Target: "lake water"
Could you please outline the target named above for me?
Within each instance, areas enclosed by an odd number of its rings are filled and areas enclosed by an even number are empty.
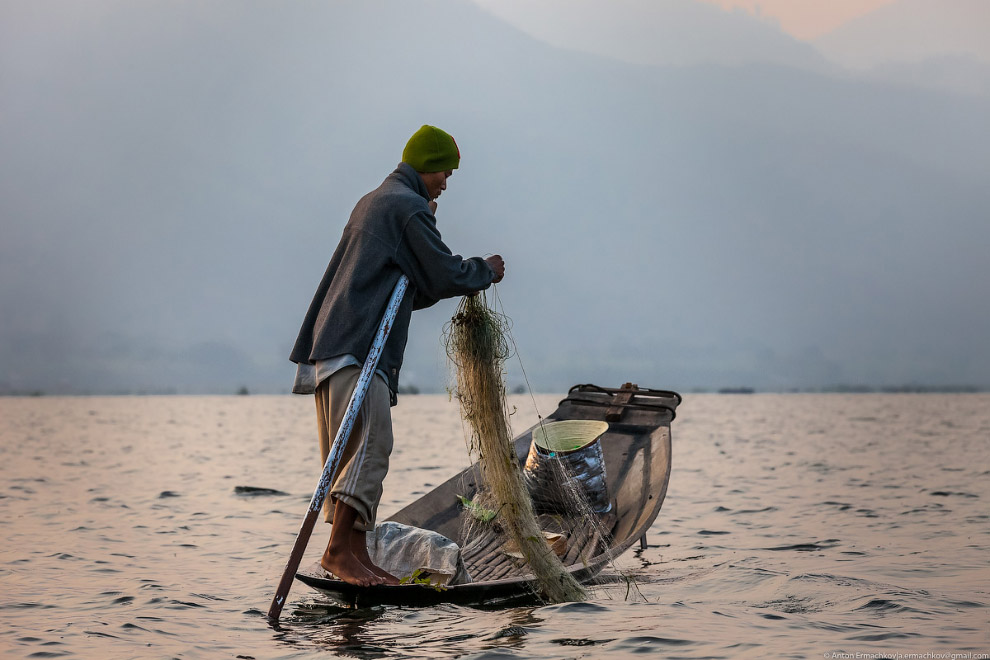
[[[338,609],[297,581],[277,630],[268,625],[265,614],[319,474],[314,407],[310,396],[0,398],[0,657],[105,658],[321,658],[330,657],[619,658],[642,654],[682,658],[943,657],[990,658],[990,395],[757,395],[687,395],[672,426],[674,460],[668,495],[644,550],[628,551],[616,564],[639,586],[628,595],[625,581],[596,588],[589,603],[483,610],[464,607]],[[457,407],[444,396],[405,396],[393,411],[397,440],[380,514],[385,517],[468,465]],[[536,421],[533,399],[513,396],[517,433]],[[320,522],[305,562],[320,556],[329,528]],[[237,485],[278,489],[286,495],[252,496],[235,493]],[[543,395],[535,398],[541,414],[551,413],[560,397]]]

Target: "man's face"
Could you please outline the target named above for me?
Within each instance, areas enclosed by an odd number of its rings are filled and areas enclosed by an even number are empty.
[[[429,200],[434,200],[438,198],[446,188],[446,182],[448,177],[452,176],[453,170],[428,173],[419,173],[428,191]]]

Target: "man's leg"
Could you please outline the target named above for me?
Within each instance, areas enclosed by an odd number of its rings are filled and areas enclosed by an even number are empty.
[[[347,556],[356,558],[371,575],[380,578],[374,584],[399,584],[398,579],[373,563],[367,550],[365,529],[374,529],[375,514],[381,494],[381,485],[388,468],[388,459],[392,446],[392,435],[388,387],[377,375],[371,382],[362,407],[356,418],[327,502],[327,519],[333,521],[333,532],[325,557],[329,562],[331,551],[340,554],[340,547],[334,546],[335,542],[346,543],[349,550]],[[322,461],[328,455],[331,441],[340,425],[346,406],[340,404],[349,400],[360,374],[358,368],[344,368],[319,385],[317,393],[317,405]],[[346,529],[339,529],[342,521],[336,517],[346,511],[347,518]]]
[[[334,509],[334,518],[329,542],[321,561],[321,566],[342,581],[360,586],[384,585],[386,578],[372,572],[353,551],[358,536],[363,543],[365,534],[353,528],[358,515],[354,509],[342,501],[336,501]],[[368,555],[365,548],[364,555]]]

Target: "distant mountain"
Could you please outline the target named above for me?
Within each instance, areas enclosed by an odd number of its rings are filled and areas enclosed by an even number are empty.
[[[908,85],[921,88],[990,97],[990,65],[969,56],[954,56],[949,55],[930,58],[920,62],[901,63],[895,62],[878,65],[871,69],[857,73],[864,79]]]
[[[983,0],[900,0],[849,22],[815,40],[814,44],[829,60],[866,79],[972,95],[990,96],[990,3]]]
[[[985,0],[899,0],[849,22],[815,40],[814,45],[829,59],[850,68],[869,68],[894,63],[914,63],[947,57],[970,58],[990,66],[990,3]]]
[[[531,383],[536,390],[559,391],[578,381],[687,389],[742,384],[762,390],[842,383],[990,384],[990,309],[986,305],[990,148],[990,101],[772,64],[646,65],[550,46],[462,0],[377,0],[256,2],[175,0],[0,2],[0,391],[286,391],[293,375],[287,356],[307,306],[354,203],[392,170],[409,135],[425,122],[440,125],[457,137],[464,159],[440,202],[438,225],[450,247],[465,256],[500,251],[508,272],[498,292]],[[426,391],[442,389],[445,358],[438,336],[454,305],[447,300],[414,316],[401,382]],[[510,361],[509,386],[521,384],[521,369]]]
[[[718,7],[693,0],[500,0],[472,0],[487,11],[539,39],[558,47],[596,54],[638,64],[686,66],[702,64],[737,65],[756,63],[766,63],[820,70],[824,68],[823,58],[810,46],[782,32],[777,24],[742,10],[727,12]]]

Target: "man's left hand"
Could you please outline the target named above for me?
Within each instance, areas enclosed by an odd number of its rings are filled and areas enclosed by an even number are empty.
[[[493,283],[499,283],[503,278],[505,269],[504,262],[501,256],[496,254],[486,258],[485,260],[495,273],[495,278],[493,279]]]

